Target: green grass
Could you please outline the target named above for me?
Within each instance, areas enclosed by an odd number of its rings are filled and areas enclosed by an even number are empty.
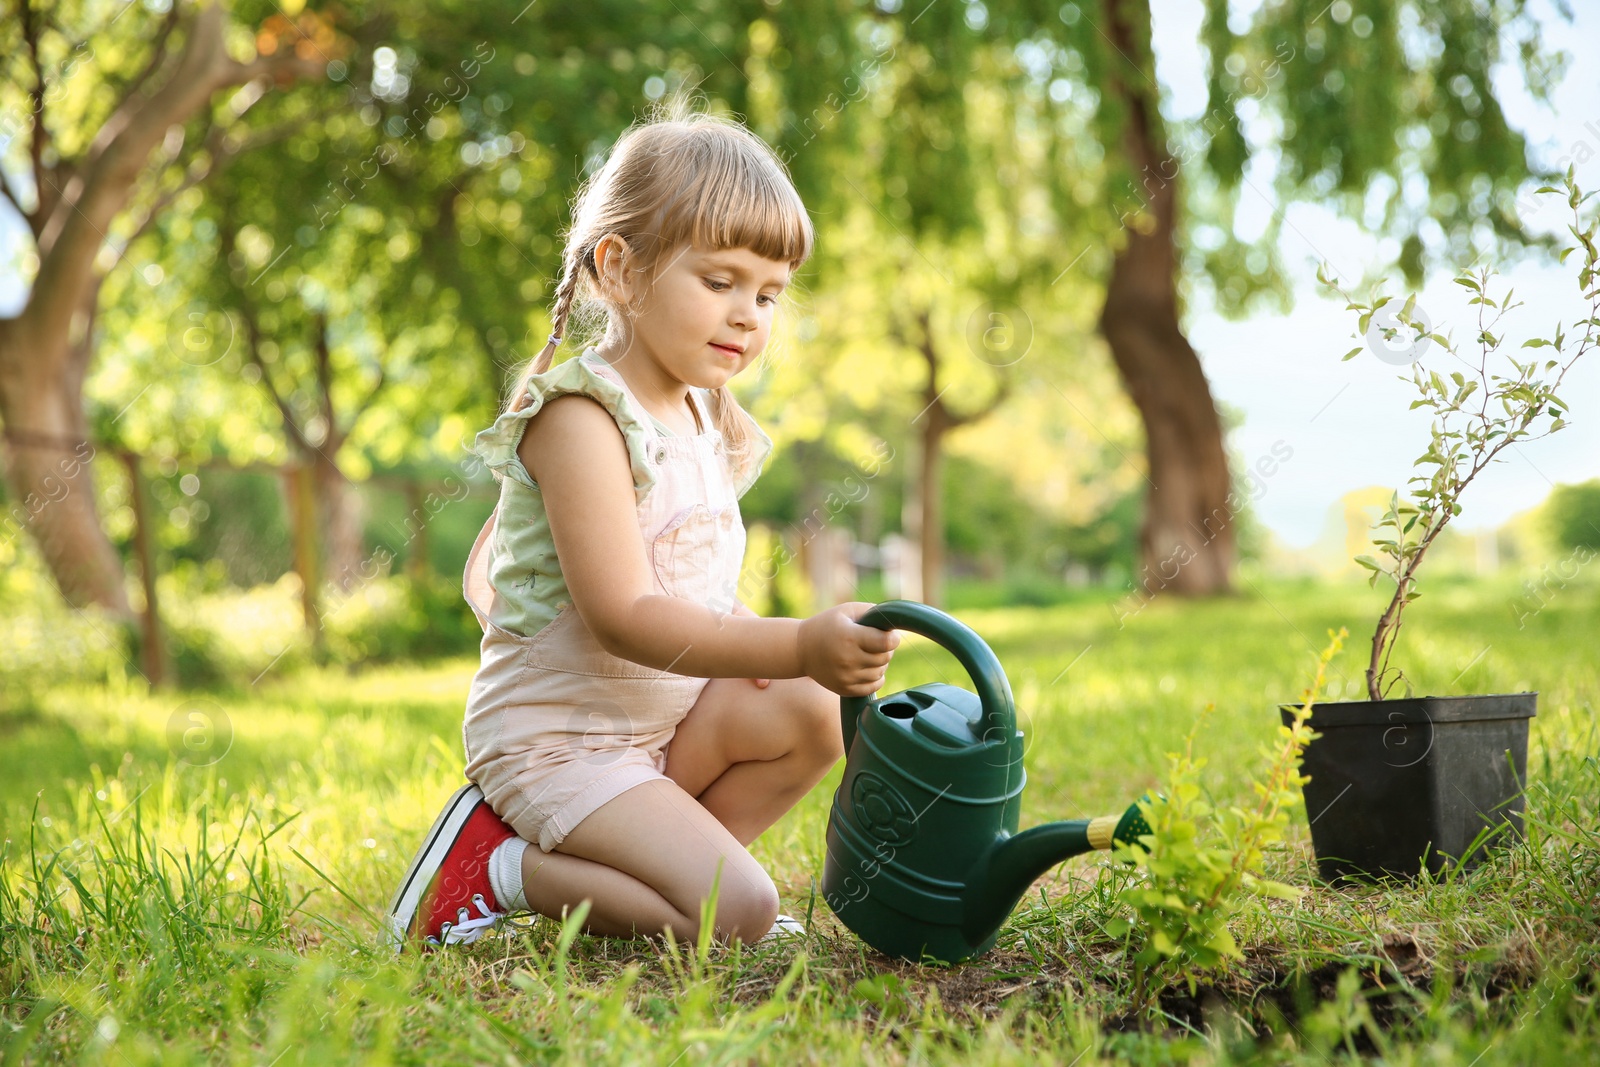
[[[1354,891],[1316,887],[1303,815],[1268,873],[1311,889],[1302,902],[1249,909],[1234,926],[1247,960],[1197,987],[1167,990],[1154,1017],[1136,1010],[1126,946],[1103,933],[1127,874],[1092,857],[1074,860],[1041,877],[990,954],[962,968],[926,968],[884,960],[838,926],[811,887],[821,872],[824,822],[838,770],[754,846],[793,914],[815,909],[813,933],[798,947],[656,946],[586,937],[549,919],[461,951],[392,960],[374,944],[380,912],[419,837],[460,777],[460,716],[474,664],[464,659],[399,670],[270,672],[253,686],[173,694],[126,685],[29,687],[0,707],[0,1063],[667,1062],[917,1063],[1278,1062],[1310,1064],[1375,1053],[1394,1063],[1584,1062],[1600,1036],[1594,979],[1600,936],[1600,776],[1595,759],[1600,598],[1593,582],[1570,584],[1519,628],[1512,583],[1436,585],[1411,610],[1398,655],[1420,693],[1541,691],[1529,752],[1528,842],[1468,876]],[[1240,597],[1195,605],[1163,597],[1123,621],[1102,596],[1051,606],[961,612],[995,648],[1013,680],[1029,741],[1023,823],[1117,811],[1153,785],[1206,703],[1216,707],[1197,745],[1215,801],[1242,801],[1281,702],[1298,696],[1329,627],[1351,627],[1338,697],[1358,698],[1361,655],[1378,595],[1363,588],[1243,584]],[[895,660],[889,687],[961,678],[951,659],[925,642],[908,640]]]

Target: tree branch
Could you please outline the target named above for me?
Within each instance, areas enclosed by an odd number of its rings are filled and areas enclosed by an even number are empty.
[[[246,135],[237,134],[233,128],[213,127],[207,132],[203,146],[183,167],[185,175],[177,186],[162,194],[148,207],[123,247],[130,247],[176,199],[189,189],[201,184],[222,172],[233,160],[258,148],[287,138],[315,118],[326,118],[329,112],[306,112],[292,120]]]
[[[377,365],[377,378],[369,392],[355,407],[346,431],[346,437],[351,432],[364,414],[370,409],[376,399],[387,383],[386,373],[382,356]],[[387,355],[388,348],[385,343],[384,354]]]
[[[195,186],[220,169],[219,159],[225,142],[225,129],[213,125],[208,128],[201,147],[183,166],[184,176],[174,188],[157,196],[146,209],[143,215],[124,244],[124,251],[146,232],[160,214],[188,189]],[[163,169],[158,174],[156,180],[157,185],[167,170]]]
[[[316,451],[296,418],[292,409],[275,385],[267,365],[260,355],[259,350],[261,336],[259,325],[252,306],[241,292],[238,308],[246,326],[246,358],[258,369],[261,382],[280,414],[288,437],[295,448],[305,457],[313,455]]]
[[[119,109],[129,101],[138,97],[146,84],[165,64],[167,57],[167,47],[173,31],[180,22],[181,9],[178,3],[172,3],[153,44],[151,53],[144,67],[126,83],[112,88],[115,96],[120,102]]]
[[[317,312],[313,317],[313,340],[314,362],[319,405],[326,427],[324,437],[326,442],[337,432],[336,416],[331,393],[331,352],[328,340],[328,320],[325,312]]]
[[[45,115],[45,76],[39,53],[40,28],[34,21],[35,15],[31,0],[19,0],[19,12],[25,46],[35,82],[29,93],[33,114],[33,122],[29,150],[36,190],[41,190],[39,198],[41,208],[43,203],[42,184],[44,170],[43,155],[49,136]]]
[[[287,55],[239,63],[229,58],[223,48],[223,31],[227,16],[217,5],[209,4],[200,10],[190,25],[184,49],[162,86],[147,97],[125,101],[104,125],[91,148],[84,173],[67,184],[39,236],[41,265],[27,305],[20,316],[44,336],[65,336],[85,287],[91,278],[93,261],[115,218],[124,207],[149,156],[171,126],[182,123],[201,109],[218,89],[269,74],[292,77],[322,69],[322,65]]]
[[[941,407],[945,407],[945,418],[949,427],[953,428],[981,420],[989,415],[1008,399],[1012,391],[1013,385],[1011,377],[1002,371],[997,373],[998,382],[995,392],[987,402],[980,407],[968,413],[956,414],[941,403]]]
[[[279,413],[291,444],[303,457],[311,455],[314,451],[285,397],[276,387],[267,364],[260,354],[261,328],[254,308],[245,290],[234,285],[239,313],[245,324],[245,359],[258,370],[261,383]],[[225,206],[219,221],[219,261],[226,263],[236,248],[237,227],[233,223],[231,211]]]

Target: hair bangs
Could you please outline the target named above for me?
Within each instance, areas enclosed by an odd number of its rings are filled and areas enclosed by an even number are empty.
[[[664,210],[660,234],[667,248],[686,242],[711,252],[744,247],[767,259],[784,262],[795,270],[812,254],[814,233],[810,218],[780,163],[766,148],[745,132],[707,123],[694,130],[681,149],[688,183]]]

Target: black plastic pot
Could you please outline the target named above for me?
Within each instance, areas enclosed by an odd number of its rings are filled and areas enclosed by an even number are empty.
[[[1486,843],[1499,846],[1521,839],[1529,719],[1536,714],[1537,692],[1502,695],[1421,698],[1318,704],[1309,723],[1321,736],[1306,748],[1302,772],[1310,777],[1303,790],[1320,876],[1327,882],[1384,877],[1413,878],[1424,868],[1436,873],[1459,860],[1464,871],[1483,860],[1483,844],[1472,850],[1485,828],[1499,828]],[[1285,723],[1291,721],[1293,704],[1279,706]]]

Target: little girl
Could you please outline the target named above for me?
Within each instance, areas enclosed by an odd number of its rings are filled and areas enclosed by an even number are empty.
[[[745,848],[813,787],[842,755],[838,695],[869,695],[878,689],[899,636],[854,622],[870,605],[844,604],[803,620],[759,618],[735,598],[745,539],[736,499],[752,486],[772,445],[726,387],[762,353],[788,278],[810,255],[814,233],[804,207],[776,155],[745,127],[700,113],[634,126],[577,197],[553,313],[554,331],[500,417],[473,446],[501,481],[500,503],[468,557],[464,592],[485,631],[463,729],[469,783],[451,798],[418,851],[389,910],[394,944],[471,942],[511,911],[556,916],[588,900],[587,930],[597,934],[697,936],[704,903],[717,884],[713,934],[722,940],[761,938],[780,920],[775,885]],[[551,362],[582,286],[604,310],[604,342],[551,369]]]

